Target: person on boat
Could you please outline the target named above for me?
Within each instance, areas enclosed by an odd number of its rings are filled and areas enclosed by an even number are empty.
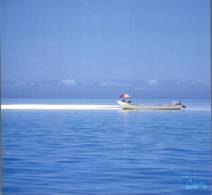
[[[171,104],[176,105],[182,105],[181,102],[177,101],[175,101]]]
[[[122,94],[118,97],[120,97],[122,102],[131,103],[131,101],[126,101],[125,99],[130,97],[130,95],[126,93]]]
[[[129,101],[127,101],[124,99],[122,99],[122,102],[125,102],[130,104],[131,103],[130,99]]]

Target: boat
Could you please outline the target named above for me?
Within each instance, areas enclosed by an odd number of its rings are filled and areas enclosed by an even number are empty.
[[[129,110],[181,110],[186,107],[185,106],[181,104],[170,104],[154,105],[149,105],[137,104],[133,104],[131,103],[118,100],[117,103],[119,104],[122,109]]]
[[[181,110],[187,107],[181,103],[177,101],[173,102],[170,104],[153,105],[136,104],[131,103],[131,101],[126,101],[125,98],[129,98],[130,97],[129,94],[123,94],[118,97],[122,98],[122,100],[118,100],[117,102],[120,106],[122,109],[129,110]]]

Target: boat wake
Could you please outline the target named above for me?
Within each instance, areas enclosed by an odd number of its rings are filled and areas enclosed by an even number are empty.
[[[69,105],[65,105],[63,104],[59,105],[41,104],[12,104],[8,105],[8,104],[6,105],[1,105],[1,109],[4,110],[116,110],[121,109],[119,106],[115,105]]]
[[[117,105],[98,105],[84,104],[86,105],[80,104],[40,104],[3,104],[5,105],[1,105],[1,109],[4,110],[121,110],[121,108]],[[187,107],[184,111],[210,111],[212,110],[208,107]]]

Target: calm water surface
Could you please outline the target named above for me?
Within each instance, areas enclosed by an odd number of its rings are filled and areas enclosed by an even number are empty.
[[[211,137],[210,100],[186,100],[182,101],[189,107],[184,111],[132,111],[110,110],[14,110],[2,110],[3,142],[3,189],[4,195],[93,195],[97,194],[108,195],[186,195],[211,195],[211,181],[212,177],[211,170]],[[65,103],[88,104],[114,104],[114,100],[15,100],[3,100],[3,103],[54,103],[61,104]],[[162,103],[168,100],[144,100],[145,103]]]

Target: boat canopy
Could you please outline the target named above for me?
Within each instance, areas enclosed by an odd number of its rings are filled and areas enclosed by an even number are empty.
[[[126,93],[122,94],[118,97],[123,98],[130,98],[130,95]]]

